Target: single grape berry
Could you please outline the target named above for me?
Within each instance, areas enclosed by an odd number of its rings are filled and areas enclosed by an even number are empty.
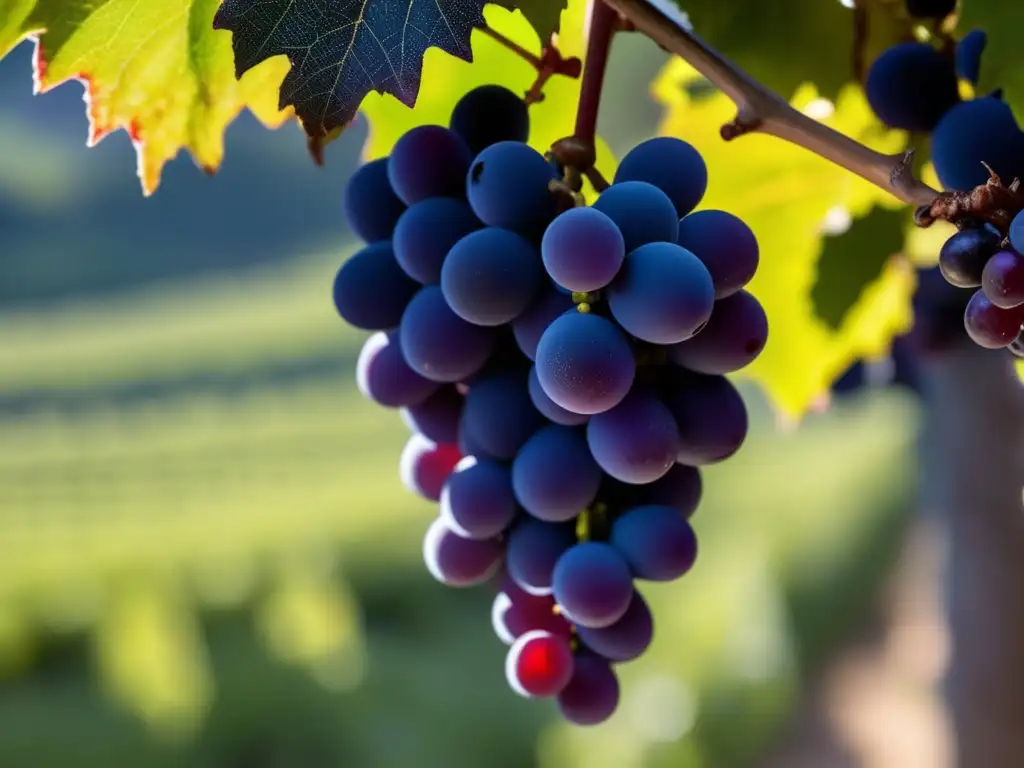
[[[960,288],[973,288],[981,285],[984,267],[999,248],[1001,239],[997,232],[986,226],[969,228],[958,231],[948,238],[940,250],[938,262],[940,271],[948,283]]]
[[[510,532],[506,544],[506,567],[509,575],[520,588],[532,595],[544,596],[552,594],[554,568],[562,555],[576,543],[575,523],[564,523],[560,524],[545,522],[528,516],[520,518]]]
[[[669,348],[669,357],[675,363],[694,371],[707,374],[723,374],[737,371],[754,361],[764,348],[768,337],[768,326],[767,317],[759,301],[744,289],[715,303],[710,319],[702,330],[692,338]]]
[[[653,618],[649,607],[639,592],[634,592],[632,599],[624,615],[617,621],[607,627],[596,629],[577,627],[577,633],[580,641],[591,651],[610,661],[620,663],[638,658],[648,649],[653,639],[654,629]]]
[[[958,84],[953,59],[924,43],[906,42],[890,47],[874,61],[868,71],[865,86],[866,97],[872,109],[881,121],[892,128],[923,132],[931,131],[951,108],[959,102]]]
[[[387,330],[397,326],[407,306],[417,290],[418,284],[406,275],[397,262],[390,241],[381,241],[367,246],[350,257],[339,269],[333,285],[333,296],[335,307],[341,318],[354,327],[366,330]]]
[[[589,541],[577,544],[564,552],[555,565],[553,576],[553,592],[556,602],[574,624],[592,628],[606,627],[617,621],[625,614],[633,595],[632,577],[628,565],[619,552],[607,543]]]
[[[587,426],[586,433],[590,451],[597,463],[608,475],[622,482],[634,484],[650,483],[664,476],[674,464],[680,448],[679,432],[671,410],[653,395],[640,389],[634,389],[623,401],[608,411],[593,416]]]
[[[1024,254],[1024,210],[1015,216],[1010,225],[1009,236],[1011,245],[1016,252],[1020,254]]]
[[[429,501],[438,502],[443,486],[463,456],[456,445],[439,444],[419,434],[413,434],[408,440],[399,460],[399,476],[404,486],[412,492]]]
[[[423,543],[424,560],[428,570],[437,581],[452,587],[470,587],[484,583],[496,574],[502,562],[503,548],[498,539],[474,540],[461,537],[451,530],[443,519],[438,518],[429,527]]]
[[[512,141],[502,141],[487,147],[473,161],[465,180],[466,190],[471,207],[480,220],[489,226],[507,229],[529,238],[539,238],[557,213],[557,199],[549,190],[549,183],[556,179],[555,171],[542,155],[528,145]]]
[[[990,176],[986,164],[1008,184],[1015,178],[1024,176],[1024,135],[1020,130],[1009,105],[992,95],[961,102],[950,109],[936,125],[932,135],[932,159],[938,178],[947,190],[969,190],[986,183]]]
[[[697,554],[697,541],[692,527],[673,507],[651,505],[630,509],[613,523],[610,542],[624,558],[636,578],[654,581],[672,581],[687,573],[693,565]]]
[[[387,170],[390,183],[396,194],[406,205],[412,205],[431,197],[465,197],[464,180],[473,155],[462,139],[447,128],[436,125],[423,125],[411,129],[398,140],[392,150]]]
[[[398,332],[376,332],[365,341],[356,363],[356,377],[357,387],[364,396],[383,407],[406,407],[419,404],[431,397],[440,388],[439,384],[421,376],[410,368],[402,353]]]
[[[628,152],[619,165],[614,176],[615,184],[631,181],[647,182],[660,189],[672,201],[678,218],[686,217],[699,203],[707,190],[708,174],[706,163],[697,149],[683,140],[673,137],[656,137],[642,142]]]
[[[618,707],[620,692],[619,682],[609,662],[593,653],[581,652],[576,655],[573,674],[568,685],[562,690],[557,699],[559,710],[564,718],[575,725],[586,726],[599,724],[609,719]]]
[[[562,522],[575,519],[582,510],[594,502],[601,483],[601,470],[588,448],[586,437],[581,430],[557,425],[549,425],[537,431],[523,446],[513,461],[511,477],[516,498],[526,511],[539,519],[550,522]]]
[[[996,306],[1005,309],[1011,309],[1024,303],[1024,257],[1012,250],[1004,250],[998,252],[987,261],[982,276],[982,289],[991,302]]]
[[[672,200],[660,189],[652,184],[642,181],[624,181],[612,185],[597,198],[592,207],[608,216],[619,229],[623,237],[626,253],[631,252],[643,245],[655,242],[675,242],[678,236],[679,218]]]
[[[541,630],[533,630],[519,637],[512,645],[506,657],[506,676],[511,688],[517,693],[525,697],[552,697],[557,695],[568,685],[573,673],[574,659],[568,638]]]
[[[966,331],[973,341],[984,348],[997,349],[1006,347],[1017,338],[1024,320],[1024,305],[1009,309],[1003,309],[992,303],[988,296],[982,290],[978,290],[971,298],[965,311],[964,320]]]
[[[393,190],[388,179],[388,165],[389,159],[385,157],[371,161],[359,167],[350,178],[344,193],[343,208],[348,225],[358,237],[369,243],[390,239],[400,217],[406,209],[406,205],[400,200]]]
[[[402,409],[401,414],[403,420],[411,431],[418,432],[434,442],[452,444],[457,443],[459,426],[464,402],[464,398],[452,384],[445,384],[432,395],[420,402]]]
[[[512,488],[511,473],[508,468],[494,461],[466,456],[457,465],[442,490],[440,501],[440,516],[454,533],[465,538],[476,539],[488,539],[503,533],[513,521],[517,513],[517,504]]]
[[[545,268],[552,279],[560,286],[574,292],[584,292],[597,291],[607,286],[614,278],[621,267],[626,254],[624,238],[617,225],[606,215],[597,209],[586,207],[576,207],[559,215],[548,227],[543,236],[541,251]]]
[[[677,244],[695,254],[706,266],[712,278],[716,299],[721,299],[733,294],[745,286],[754,276],[759,263],[759,246],[755,235],[741,219],[727,212],[713,209],[706,209],[686,215],[680,222]]]
[[[497,85],[485,85],[471,90],[458,101],[451,114],[449,128],[464,140],[474,156],[488,147],[501,141],[526,142],[529,136],[530,124],[528,108],[524,100],[508,89]]]
[[[955,59],[957,75],[975,85],[979,82],[982,56],[987,43],[987,35],[982,29],[974,29],[966,34],[956,45],[955,54]]]
[[[425,286],[413,297],[402,316],[399,330],[401,346],[407,362],[413,370],[426,378],[440,382],[455,382],[464,381],[482,369],[490,356],[494,345],[493,330],[468,323],[451,310],[438,286]]]
[[[524,591],[510,578],[506,577],[503,581],[501,591],[496,595],[492,605],[492,626],[499,639],[508,646],[518,638],[530,631],[540,630],[569,638],[572,633],[572,626],[556,610],[554,600],[549,596],[535,596]]]
[[[437,197],[424,200],[412,206],[402,214],[394,228],[392,243],[397,261],[404,271],[411,277],[422,284],[436,284],[440,282],[443,264],[448,253],[461,239],[484,226],[473,213],[466,202],[452,198]]]

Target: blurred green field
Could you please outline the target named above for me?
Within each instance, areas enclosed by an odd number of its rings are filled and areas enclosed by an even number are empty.
[[[623,708],[608,725],[581,732],[559,724],[550,705],[519,700],[504,686],[502,647],[491,634],[486,591],[457,592],[434,584],[420,564],[420,541],[432,511],[401,488],[395,467],[406,433],[398,417],[361,400],[351,375],[361,337],[336,319],[329,303],[330,280],[344,253],[329,253],[211,283],[169,286],[154,292],[49,313],[0,315],[0,435],[0,659],[8,680],[0,694],[0,765],[16,768],[108,768],[113,765],[222,767],[393,766],[726,767],[744,765],[780,732],[804,678],[865,612],[895,555],[912,498],[912,446],[917,411],[900,395],[875,396],[809,419],[795,434],[782,434],[752,389],[753,433],[740,456],[706,472],[706,499],[694,520],[702,545],[698,566],[682,583],[647,588],[659,626],[651,654],[623,668]]]

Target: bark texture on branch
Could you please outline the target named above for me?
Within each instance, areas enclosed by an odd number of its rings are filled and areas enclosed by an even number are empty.
[[[1024,763],[1024,506],[1021,501],[1024,478],[1024,392],[1007,353],[987,351],[966,343],[936,359],[923,361],[926,411],[926,424],[922,442],[922,478],[927,505],[939,513],[948,526],[948,555],[945,600],[953,650],[945,691],[956,734],[958,768],[1020,768]]]

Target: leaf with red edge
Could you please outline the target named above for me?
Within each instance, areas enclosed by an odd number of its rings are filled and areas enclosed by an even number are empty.
[[[212,23],[218,0],[0,0],[0,58],[26,38],[36,39],[35,90],[41,94],[71,79],[83,83],[90,127],[88,141],[90,147],[115,130],[125,129],[133,139],[138,159],[138,173],[146,195],[156,190],[163,167],[183,149],[189,150],[199,166],[211,173],[220,165],[224,152],[223,131],[246,106],[267,126],[278,127],[291,113],[278,107],[278,90],[289,65],[283,57],[264,62],[239,81],[234,77],[230,36],[213,30]]]

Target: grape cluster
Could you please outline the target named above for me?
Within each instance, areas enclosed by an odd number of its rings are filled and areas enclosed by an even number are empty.
[[[1024,357],[1024,255],[1024,213],[1019,213],[1013,221],[1010,230],[1010,237],[1004,240],[1000,233],[988,225],[961,229],[947,240],[940,251],[939,266],[945,279],[955,287],[977,289],[967,304],[964,315],[964,323],[968,334],[975,343],[987,349],[1009,348],[1015,356]]]
[[[460,587],[496,582],[491,622],[499,638],[509,645],[505,672],[512,689],[527,697],[555,697],[565,719],[580,725],[602,723],[616,709],[620,692],[614,665],[640,657],[652,641],[654,619],[636,581],[670,582],[689,571],[697,555],[697,539],[689,521],[701,498],[701,466],[721,461],[738,451],[749,426],[743,400],[725,375],[750,363],[767,343],[767,320],[759,302],[744,289],[758,268],[758,242],[743,221],[721,210],[694,211],[708,186],[705,163],[693,146],[675,138],[656,138],[639,145],[624,158],[611,185],[588,206],[567,204],[559,164],[526,145],[530,122],[523,102],[505,89],[489,86],[469,92],[455,107],[449,126],[417,126],[399,139],[389,157],[367,163],[352,177],[344,199],[348,221],[368,244],[340,268],[333,287],[337,312],[350,324],[373,332],[357,360],[357,383],[368,399],[400,411],[412,433],[399,464],[406,485],[441,508],[423,540],[426,567],[442,584]]]

